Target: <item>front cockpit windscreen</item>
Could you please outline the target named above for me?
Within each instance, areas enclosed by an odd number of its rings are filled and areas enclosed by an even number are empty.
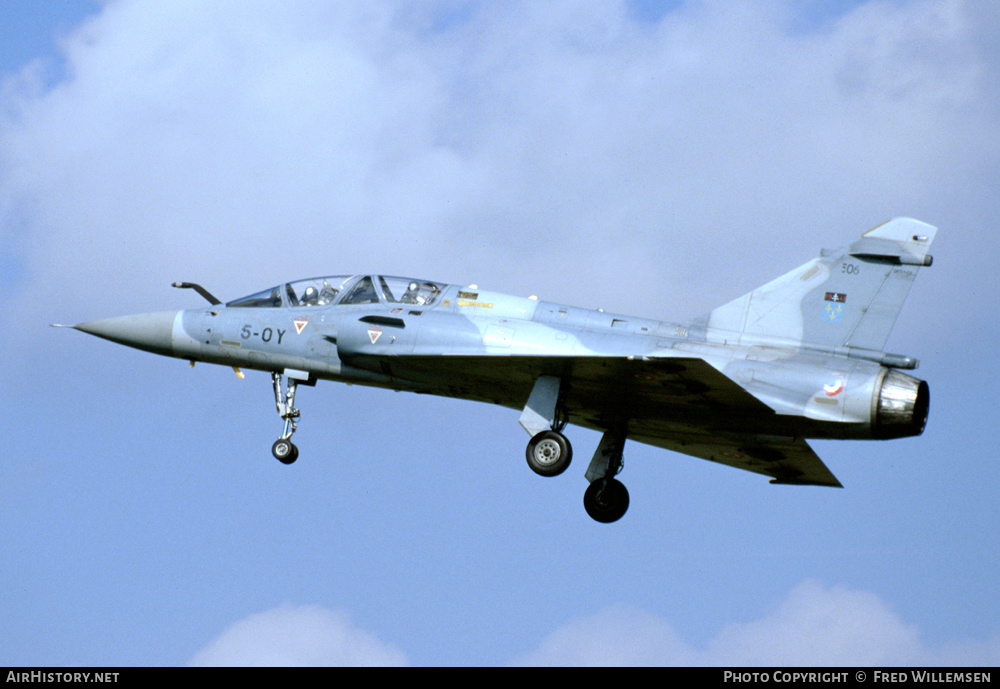
[[[355,276],[332,276],[334,277],[313,278],[285,284],[226,303],[227,307],[277,308],[286,305],[294,307],[307,306],[325,306],[333,303],[346,285],[353,280]]]
[[[229,307],[273,308],[282,307],[281,291],[281,287],[275,287],[270,289],[229,302],[225,305]]]
[[[364,276],[359,279],[354,276],[335,276],[309,279],[288,283],[226,303],[228,307],[275,308],[286,306],[297,308],[327,306],[336,302],[340,304],[376,304],[382,301],[393,303],[427,306],[434,304],[444,287],[442,284],[415,279],[384,276]]]

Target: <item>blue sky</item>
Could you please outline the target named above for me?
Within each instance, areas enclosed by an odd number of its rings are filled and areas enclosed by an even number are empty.
[[[1000,45],[995,4],[956,0],[825,3],[801,2],[478,3],[474,2],[257,3],[124,1],[10,3],[0,27],[0,254],[6,449],[0,461],[0,665],[368,664],[589,664],[826,665],[995,664],[999,661],[996,350],[1000,332],[997,292]],[[175,280],[195,280],[226,300],[304,276],[372,271],[419,276],[666,320],[693,318],[892,217],[903,214],[939,226],[934,265],[921,273],[886,349],[919,358],[932,395],[929,426],[921,438],[880,443],[815,442],[844,490],[769,485],[762,477],[631,443],[623,476],[633,502],[624,520],[596,525],[582,510],[584,460],[557,479],[541,479],[528,470],[516,411],[329,383],[301,391],[300,461],[283,467],[268,452],[280,428],[268,377],[148,355],[47,325],[201,305],[197,295],[170,288]],[[578,457],[589,457],[599,438],[592,431],[568,430]]]

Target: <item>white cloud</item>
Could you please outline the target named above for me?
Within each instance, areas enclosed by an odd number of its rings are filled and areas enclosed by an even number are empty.
[[[994,666],[1000,661],[1000,633],[985,640],[963,640],[932,646],[922,641],[919,628],[903,621],[878,595],[840,585],[826,586],[815,580],[805,580],[758,620],[728,624],[701,646],[684,641],[668,621],[634,606],[616,605],[568,622],[546,636],[536,649],[512,662],[516,665],[543,666]],[[375,634],[357,628],[346,614],[317,606],[286,605],[237,621],[199,651],[188,664],[198,666],[396,666],[409,664],[404,652],[380,640]]]
[[[633,284],[656,284],[657,290],[614,290],[592,305],[653,315],[689,317],[719,303],[718,295],[687,295],[710,265],[716,290],[730,298],[793,265],[772,266],[775,241],[803,261],[823,243],[841,241],[896,214],[920,214],[938,225],[963,208],[946,190],[986,190],[984,168],[996,165],[996,51],[978,29],[997,14],[980,3],[946,0],[864,4],[821,32],[789,33],[790,3],[684,3],[653,25],[635,20],[624,3],[472,4],[463,12],[446,3],[340,5],[213,3],[119,0],[66,39],[68,79],[45,91],[28,68],[5,87],[0,123],[0,208],[5,217],[0,245],[26,266],[24,289],[100,282],[104,290],[62,291],[66,311],[127,309],[162,305],[164,286],[177,279],[204,281],[227,298],[301,275],[373,269],[479,282],[562,300],[629,275]],[[124,304],[112,287],[126,284],[137,303]]]
[[[592,616],[572,621],[547,636],[535,651],[515,661],[519,665],[684,665],[707,666],[896,666],[929,665],[993,666],[1000,662],[1000,634],[986,641],[962,641],[931,647],[921,641],[918,628],[903,622],[877,595],[840,586],[827,587],[811,579],[798,585],[774,610],[755,621],[729,624],[701,648],[681,640],[668,622],[639,609],[619,606],[608,608]]]
[[[709,644],[705,657],[715,664],[754,665],[813,665],[828,666],[851,665],[903,665],[919,663],[926,658],[921,648],[916,628],[905,624],[876,595],[839,586],[827,588],[815,581],[806,581],[795,588],[774,612],[757,621],[726,626]]]
[[[623,606],[612,606],[594,615],[574,620],[548,635],[535,651],[515,661],[515,665],[540,666],[620,666],[697,665],[699,657],[698,651],[682,640],[668,622],[640,609]]]
[[[395,647],[380,640],[374,635],[354,626],[345,614],[315,606],[296,606],[285,604],[277,608],[250,616],[232,625],[195,655],[189,664],[195,666],[397,666],[408,664],[405,655]]]

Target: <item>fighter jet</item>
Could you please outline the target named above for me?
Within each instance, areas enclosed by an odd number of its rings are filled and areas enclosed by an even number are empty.
[[[271,448],[275,458],[290,465],[300,454],[292,439],[301,416],[295,405],[297,387],[327,380],[478,401],[521,410],[520,424],[530,436],[525,453],[529,468],[543,476],[559,476],[571,463],[572,447],[564,432],[569,423],[603,432],[586,472],[585,511],[605,524],[622,518],[629,505],[628,491],[618,479],[627,439],[769,476],[774,484],[842,486],[807,443],[806,439],[889,439],[921,435],[928,417],[928,383],[900,371],[917,368],[916,358],[883,352],[885,342],[920,267],[931,265],[930,247],[937,228],[911,218],[898,218],[872,229],[845,247],[825,251],[800,267],[693,321],[677,324],[566,305],[430,280],[378,275],[339,275],[293,281],[224,303],[198,284],[174,283],[174,287],[194,289],[211,303],[208,307],[141,314],[84,323],[69,327],[127,346],[191,361],[271,372],[276,408],[285,426]]]

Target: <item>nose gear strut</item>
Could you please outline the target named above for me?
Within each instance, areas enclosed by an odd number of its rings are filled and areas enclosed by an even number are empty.
[[[285,423],[283,433],[272,446],[272,455],[284,464],[291,464],[298,458],[299,450],[290,440],[297,429],[296,419],[300,417],[300,411],[294,408],[294,400],[298,382],[289,375],[287,385],[287,392],[282,393],[282,375],[273,371],[272,376],[276,406],[278,413]]]

